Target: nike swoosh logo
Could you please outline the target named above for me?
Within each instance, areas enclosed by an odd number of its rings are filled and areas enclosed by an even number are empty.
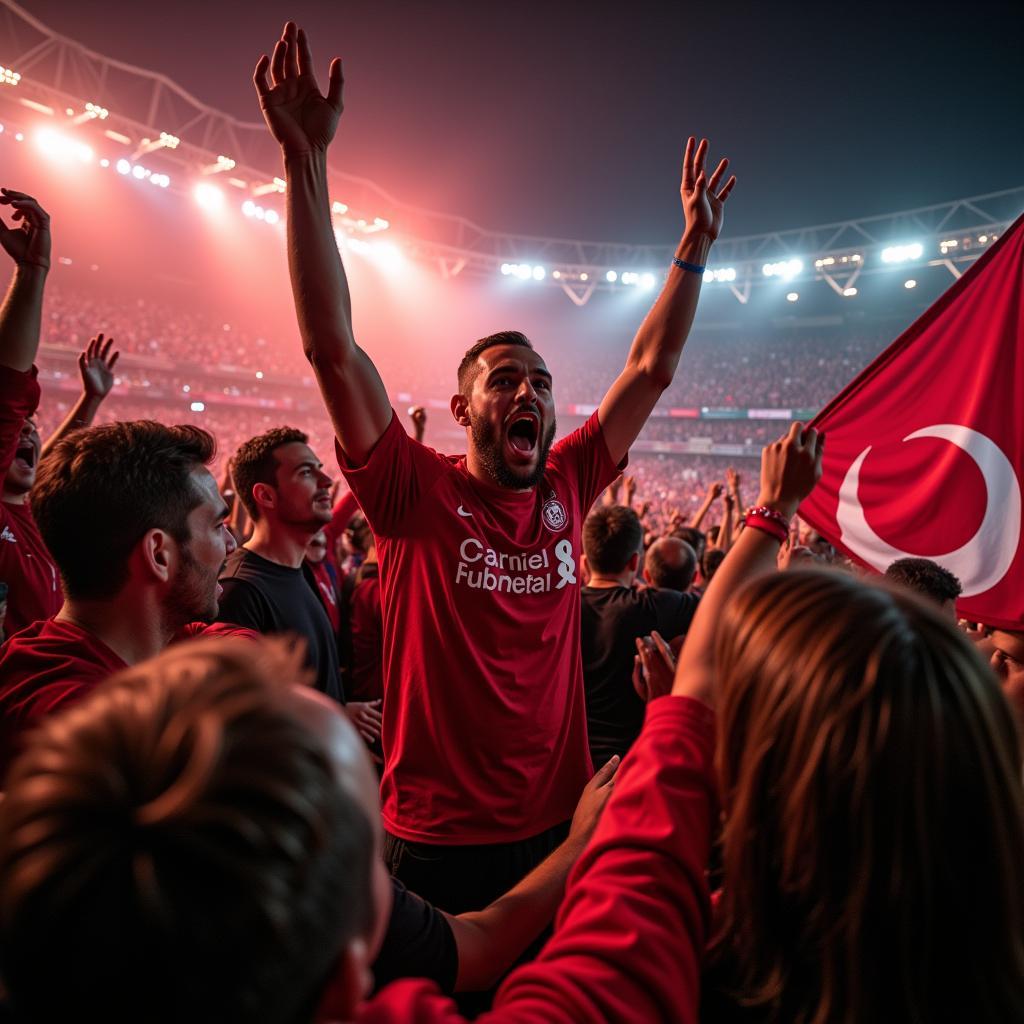
[[[460,504],[457,509],[458,516],[467,517],[472,517],[473,513],[465,511],[462,505]]]

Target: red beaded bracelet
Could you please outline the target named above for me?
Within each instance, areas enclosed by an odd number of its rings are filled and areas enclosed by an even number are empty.
[[[789,520],[781,513],[767,506],[759,506],[748,509],[744,520],[746,526],[758,529],[771,535],[781,543],[787,542],[789,532]]]

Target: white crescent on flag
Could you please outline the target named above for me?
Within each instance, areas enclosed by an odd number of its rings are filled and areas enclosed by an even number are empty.
[[[982,473],[987,490],[986,507],[982,521],[974,536],[957,550],[928,556],[957,576],[963,586],[962,597],[969,597],[987,592],[1002,580],[1011,566],[1020,540],[1021,522],[1021,487],[1012,464],[1000,448],[984,434],[961,425],[938,424],[917,430],[902,439],[908,441],[918,438],[939,438],[956,445],[970,455]],[[894,561],[911,555],[890,545],[877,534],[868,522],[858,494],[861,468],[872,447],[868,446],[856,458],[847,472],[840,489],[836,519],[842,542],[867,563],[882,573]]]

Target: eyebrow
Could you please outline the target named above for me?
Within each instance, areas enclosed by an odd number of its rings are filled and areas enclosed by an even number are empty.
[[[490,371],[487,376],[489,381],[493,377],[502,373],[517,372],[521,371],[521,364],[517,364],[509,362],[498,366]],[[538,367],[528,372],[530,376],[540,375],[550,381],[552,380],[552,375],[548,370],[542,367]]]

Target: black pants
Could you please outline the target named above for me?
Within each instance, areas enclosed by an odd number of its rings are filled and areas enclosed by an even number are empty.
[[[567,837],[569,825],[567,821],[528,839],[509,843],[463,846],[436,845],[405,841],[385,832],[384,857],[389,870],[412,892],[450,914],[481,910],[510,889],[543,860]]]

